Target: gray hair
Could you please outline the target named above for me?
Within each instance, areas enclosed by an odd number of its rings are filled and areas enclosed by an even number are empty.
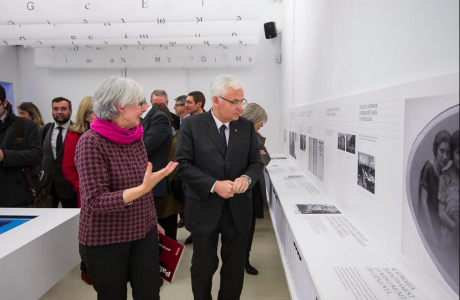
[[[119,114],[117,104],[122,108],[133,104],[137,104],[145,99],[143,88],[136,82],[131,79],[115,76],[111,76],[103,81],[97,89],[93,97],[94,105],[94,111],[97,117],[101,120],[114,120]]]
[[[177,102],[179,102],[180,105],[185,105],[187,96],[186,95],[182,95],[178,97],[174,100]]]
[[[166,92],[167,91],[161,90],[154,90],[151,95],[150,99],[154,96],[152,95],[159,96],[164,96],[167,102],[168,100],[168,96]]]
[[[249,103],[244,109],[243,114],[240,116],[251,121],[255,124],[265,124],[268,120],[268,116],[265,110],[259,105],[255,103]]]
[[[226,88],[232,88],[236,90],[240,90],[244,89],[243,83],[240,80],[233,76],[229,75],[221,75],[216,78],[215,79],[211,85],[210,92],[211,90],[211,97],[218,96],[222,96],[222,97],[226,96],[227,92]]]

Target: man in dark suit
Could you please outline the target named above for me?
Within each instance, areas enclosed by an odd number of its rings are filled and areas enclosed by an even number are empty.
[[[24,174],[22,168],[27,167],[31,168],[41,163],[43,153],[40,142],[37,124],[31,120],[16,117],[13,112],[12,105],[8,102],[5,89],[0,84],[0,207],[28,207],[29,203],[33,198]],[[21,128],[17,123],[23,121],[22,131],[23,130],[22,144],[20,142],[21,138],[16,134]],[[21,144],[23,145],[23,150],[20,149]]]
[[[40,129],[40,136],[43,143],[43,152],[42,169],[44,173],[42,180],[44,187],[50,190],[50,194],[53,198],[53,207],[57,208],[60,202],[63,208],[78,208],[77,193],[73,190],[73,186],[64,178],[62,171],[62,165],[64,150],[64,141],[71,123],[70,119],[72,114],[72,108],[71,101],[63,97],[59,97],[52,100],[52,113],[55,123],[50,123]]]
[[[149,161],[152,163],[152,171],[155,172],[164,168],[168,163],[168,159],[171,148],[173,136],[172,135],[172,128],[171,123],[167,115],[159,110],[156,104],[152,100],[152,108],[141,122],[144,130],[144,143],[146,148]],[[168,177],[164,177],[153,189],[152,192],[156,203],[160,202],[160,197],[166,196],[170,191],[168,182],[169,182]],[[177,226],[174,221],[174,226]]]
[[[152,105],[164,105],[168,107],[169,102],[167,93],[163,90],[155,90],[154,92],[153,90],[151,97],[151,101]],[[173,127],[176,131],[180,129],[180,117],[173,113],[171,113],[171,117],[172,117],[171,123]]]
[[[183,121],[177,145],[176,160],[179,164],[177,174],[186,184],[185,221],[187,229],[192,233],[194,247],[191,272],[193,294],[195,300],[211,300],[212,278],[218,267],[217,247],[220,234],[222,242],[222,252],[221,284],[218,300],[235,300],[240,299],[244,278],[244,267],[248,234],[251,228],[253,206],[251,185],[257,181],[261,175],[263,167],[261,160],[256,132],[253,123],[240,117],[245,103],[243,85],[238,79],[228,75],[217,77],[211,86],[213,109],[207,113],[195,115]]]

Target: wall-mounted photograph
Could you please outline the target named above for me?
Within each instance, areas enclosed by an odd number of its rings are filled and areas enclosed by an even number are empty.
[[[357,181],[358,185],[366,190],[371,193],[375,195],[375,157],[366,153],[358,152],[358,176]]]
[[[355,135],[350,134],[346,134],[346,151],[350,153],[355,154],[356,139]]]
[[[300,150],[304,151],[305,153],[306,151],[306,135],[300,134]]]
[[[426,120],[425,127],[418,132],[415,141],[412,146],[407,164],[406,179],[406,191],[413,219],[416,223],[418,232],[427,251],[440,272],[452,288],[458,292],[459,286],[459,108],[458,104],[446,109],[431,120]],[[432,99],[412,99],[405,102],[408,110],[422,109],[426,103],[426,109],[441,105],[442,98],[437,99],[433,97]],[[420,120],[420,113],[416,117]],[[409,118],[406,122],[410,122]]]
[[[338,133],[338,149],[344,151],[345,151],[346,139],[345,134],[343,133]]]
[[[289,133],[289,151],[290,155],[294,158],[296,158],[295,147],[296,137],[296,133],[291,131]]]

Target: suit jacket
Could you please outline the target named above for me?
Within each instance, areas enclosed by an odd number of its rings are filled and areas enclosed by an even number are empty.
[[[77,193],[73,189],[72,184],[67,181],[64,177],[62,170],[62,165],[64,153],[64,146],[60,149],[59,153],[56,154],[56,158],[54,158],[51,142],[52,131],[53,131],[55,127],[55,123],[54,122],[47,132],[44,132],[45,126],[40,129],[40,136],[43,141],[43,150],[42,169],[44,173],[42,180],[43,187],[50,189],[54,183],[54,187],[59,198],[66,199],[77,198]],[[66,137],[70,131],[67,129]],[[44,133],[46,135],[43,137]]]
[[[263,204],[267,202],[266,191],[266,185],[264,176],[262,175],[254,186],[253,199],[254,216],[257,218],[264,218]],[[267,139],[258,133],[257,134],[259,145],[259,149],[264,151],[268,154],[264,155],[261,155],[261,160],[265,168],[271,160],[271,158],[265,146],[265,140]],[[257,193],[256,191],[257,188]]]
[[[33,198],[27,182],[22,170],[23,167],[32,167],[40,165],[43,153],[38,131],[38,127],[36,123],[28,119],[24,119],[24,150],[18,152],[15,134],[15,126],[14,121],[17,117],[12,112],[8,105],[9,110],[6,123],[0,125],[0,148],[3,152],[4,158],[0,163],[0,207],[12,207],[29,203]]]
[[[214,232],[221,216],[225,200],[217,194],[210,192],[216,181],[229,180],[233,181],[243,175],[249,176],[254,184],[262,174],[262,166],[257,137],[253,123],[243,118],[230,123],[228,148],[225,155],[219,133],[211,111],[183,120],[178,140],[175,160],[180,163],[176,170],[177,174],[187,186],[185,193],[186,197],[185,205],[186,223],[186,228],[194,234],[200,236],[208,236]],[[253,209],[252,198],[252,192],[249,188],[244,194],[238,194],[228,200],[235,225],[239,234],[247,234],[251,227]]]
[[[180,117],[173,113],[171,113],[173,121],[172,119],[172,125],[175,130],[180,130]]]
[[[142,121],[141,123],[144,130],[144,142],[149,160],[152,164],[153,168],[153,172],[160,170],[168,164],[168,158],[172,143],[172,125],[167,115],[159,110],[155,105],[153,107]],[[170,191],[168,178],[164,177],[152,190],[154,197],[166,196]]]

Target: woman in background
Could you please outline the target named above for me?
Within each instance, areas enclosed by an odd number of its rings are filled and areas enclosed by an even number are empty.
[[[131,283],[133,299],[158,300],[160,282],[158,233],[165,233],[157,221],[157,215],[151,190],[157,183],[174,170],[177,164],[171,162],[163,169],[157,172],[152,172],[152,166],[149,162],[143,140],[143,130],[140,120],[147,107],[143,90],[139,84],[130,79],[113,76],[103,81],[93,96],[95,117],[90,128],[79,140],[75,154],[75,162],[79,176],[81,207],[79,229],[80,254],[87,267],[99,300],[127,300],[127,282]]]
[[[262,219],[264,218],[263,205],[267,200],[266,195],[266,187],[263,173],[252,189],[253,193],[253,220],[251,230],[249,233],[245,266],[246,272],[251,275],[258,275],[258,270],[253,267],[250,263],[249,260],[255,229],[256,218]],[[242,117],[247,119],[253,122],[258,139],[262,162],[266,167],[271,160],[270,156],[265,147],[265,138],[258,132],[268,120],[267,114],[261,106],[255,103],[250,103],[245,108],[243,112]]]
[[[78,208],[82,207],[81,206],[79,188],[79,177],[74,160],[76,147],[81,135],[89,129],[95,115],[93,109],[93,97],[87,95],[80,103],[77,111],[75,123],[69,127],[69,132],[66,137],[64,144],[64,153],[62,165],[63,175],[67,181],[71,183],[75,192],[78,194]],[[92,281],[87,272],[87,268],[83,260],[80,265],[81,273],[81,277],[86,283],[91,285]]]
[[[439,207],[438,193],[439,185],[439,179],[443,168],[447,166],[451,156],[451,134],[445,130],[441,130],[435,137],[433,145],[433,149],[434,159],[427,160],[420,174],[419,193],[419,202],[417,218],[425,237],[428,243],[433,247],[440,248],[440,238]]]
[[[44,124],[43,118],[39,110],[33,103],[29,102],[22,102],[18,107],[18,113],[20,117],[27,118],[32,120],[37,123],[38,127],[40,128],[45,125]]]

